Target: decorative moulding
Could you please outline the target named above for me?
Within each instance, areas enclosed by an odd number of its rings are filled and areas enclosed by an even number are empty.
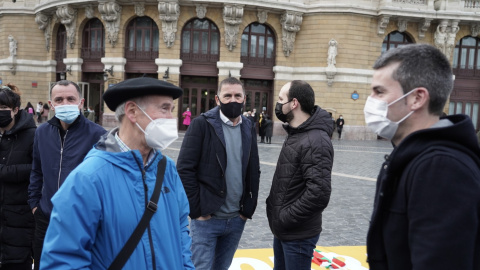
[[[390,18],[390,16],[386,15],[381,15],[378,21],[378,26],[377,33],[379,36],[383,36],[388,25]]]
[[[428,18],[424,18],[419,24],[419,39],[421,39],[425,38],[425,34],[428,29],[430,26],[432,19]]]
[[[476,24],[474,23],[472,24],[471,25],[471,36],[473,37],[477,37],[479,35],[480,31],[480,24]]]
[[[406,31],[407,29],[408,21],[405,19],[399,19],[397,23],[398,29],[398,31],[402,33]]]
[[[118,37],[120,23],[122,7],[114,1],[108,2],[100,3],[98,7],[100,13],[102,18],[106,22],[107,37],[112,47],[115,47]]]
[[[263,9],[258,9],[257,14],[258,19],[259,23],[263,24],[267,21],[268,17],[268,11]]]
[[[159,17],[162,22],[162,29],[164,40],[168,48],[172,47],[174,43],[177,30],[177,25],[178,19],[180,15],[180,7],[177,1],[171,1],[167,2],[159,2],[158,5]]]
[[[75,9],[67,5],[62,5],[57,8],[56,13],[57,17],[59,18],[61,23],[66,27],[67,37],[67,41],[70,46],[71,49],[73,49],[75,44],[75,33],[76,27],[77,13],[77,9]]]
[[[206,15],[207,11],[207,9],[206,5],[201,4],[197,4],[196,7],[196,13],[198,18],[200,19],[204,19]]]
[[[286,11],[281,15],[282,35],[282,41],[284,56],[288,57],[293,50],[296,36],[296,33],[300,31],[300,27],[302,23],[303,19],[303,13],[296,12],[292,11]]]
[[[41,12],[36,13],[35,22],[39,25],[39,29],[44,31],[45,43],[46,51],[48,52],[50,48],[51,32],[51,25],[52,17],[45,14]]]
[[[225,5],[223,12],[223,18],[225,25],[225,41],[226,45],[231,52],[235,46],[236,48],[237,37],[239,30],[239,26],[242,22],[243,18],[243,11],[244,13],[243,5]]]
[[[145,3],[143,2],[135,2],[134,4],[135,14],[140,17],[144,16],[145,8]]]
[[[94,17],[94,10],[92,6],[93,5],[87,5],[85,8],[85,14],[86,18],[91,19]]]

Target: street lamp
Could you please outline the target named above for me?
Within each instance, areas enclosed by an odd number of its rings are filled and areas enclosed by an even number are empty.
[[[66,73],[65,72],[61,72],[60,75],[60,80],[66,80]]]
[[[164,74],[163,79],[165,81],[167,81],[169,78],[169,68],[168,66]]]
[[[104,81],[107,81],[108,80],[108,76],[107,72],[104,72],[103,77]]]

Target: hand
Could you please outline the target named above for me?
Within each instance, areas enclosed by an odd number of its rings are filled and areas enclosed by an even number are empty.
[[[32,209],[32,214],[34,214],[37,209],[37,207],[36,207]]]
[[[205,221],[211,219],[211,215],[206,215],[208,216],[201,216],[196,219],[196,220]]]
[[[245,221],[249,220],[248,219],[248,218],[240,214],[240,218]]]

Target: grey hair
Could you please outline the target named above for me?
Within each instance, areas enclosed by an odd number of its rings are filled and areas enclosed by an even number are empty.
[[[125,105],[127,101],[131,101],[135,102],[135,104],[142,109],[145,110],[145,97],[139,97],[120,103],[122,104],[118,105],[115,111],[115,117],[118,122],[122,123],[123,118],[125,114]]]
[[[402,88],[404,93],[406,93],[418,87],[423,87],[428,90],[430,98],[428,109],[431,114],[437,115],[441,115],[446,102],[453,88],[453,76],[451,67],[449,62],[445,55],[435,47],[425,44],[409,44],[386,52],[379,57],[373,66],[373,69],[377,70],[392,64],[399,63],[398,68],[393,72],[392,77],[394,80],[398,81]]]

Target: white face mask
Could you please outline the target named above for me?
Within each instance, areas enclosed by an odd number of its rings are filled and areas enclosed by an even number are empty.
[[[139,107],[138,107],[151,121],[144,131],[137,122],[136,124],[145,135],[147,145],[154,149],[161,150],[165,149],[178,138],[177,124],[177,120],[173,119],[159,118],[154,120]]]
[[[404,98],[417,89],[417,87],[399,98],[388,104],[385,101],[373,98],[369,96],[367,99],[364,109],[365,120],[368,127],[378,135],[387,139],[391,140],[394,136],[398,128],[399,124],[409,117],[409,116],[415,112],[413,110],[409,113],[398,122],[393,122],[387,118],[388,108],[390,106]]]

